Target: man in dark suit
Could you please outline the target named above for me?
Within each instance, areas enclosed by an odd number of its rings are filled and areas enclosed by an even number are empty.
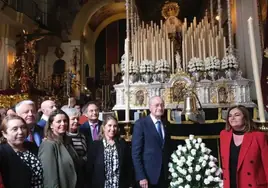
[[[99,133],[102,122],[98,120],[99,116],[99,109],[95,102],[89,102],[87,105],[87,110],[85,114],[87,117],[88,119],[89,120],[82,125],[81,125],[79,130],[80,132],[81,133],[85,135],[87,142],[87,144],[88,148],[92,141],[97,140],[99,140]]]
[[[132,155],[133,163],[137,181],[140,187],[145,188],[151,187],[158,188],[168,188],[168,160],[169,158],[167,150],[168,141],[169,137],[165,130],[165,126],[161,120],[161,117],[164,113],[164,102],[162,98],[158,96],[150,98],[149,104],[149,108],[151,113],[147,117],[140,119],[135,123],[133,132],[132,141]]]

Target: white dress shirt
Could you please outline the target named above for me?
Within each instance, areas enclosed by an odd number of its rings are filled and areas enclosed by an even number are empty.
[[[153,115],[150,114],[150,116],[155,126],[155,127],[157,131],[157,121],[160,121],[161,123],[161,130],[163,139],[165,139],[165,133],[163,124],[161,120],[160,119],[156,119]]]

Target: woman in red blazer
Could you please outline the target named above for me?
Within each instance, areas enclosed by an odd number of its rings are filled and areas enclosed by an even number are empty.
[[[242,105],[232,107],[228,110],[225,130],[221,131],[220,136],[220,142],[222,165],[223,172],[224,188],[268,188],[268,140],[266,134],[262,132],[257,131],[257,129],[249,114],[248,110]]]

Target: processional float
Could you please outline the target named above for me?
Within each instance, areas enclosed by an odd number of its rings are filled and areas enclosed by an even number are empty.
[[[162,9],[162,15],[165,19],[164,23],[161,19],[160,25],[153,22],[147,23],[140,20],[135,6],[131,0],[126,0],[126,28],[127,37],[125,41],[125,53],[121,59],[121,68],[123,75],[121,84],[114,85],[116,93],[116,104],[112,110],[125,110],[125,122],[130,122],[129,115],[129,110],[138,110],[140,111],[148,109],[148,102],[150,97],[157,95],[162,97],[165,101],[165,107],[169,112],[173,110],[181,109],[186,113],[198,113],[197,107],[195,107],[196,100],[201,108],[216,108],[221,109],[240,104],[251,108],[255,108],[256,104],[252,102],[250,90],[253,81],[242,77],[242,72],[239,68],[239,63],[237,59],[232,39],[232,26],[230,6],[229,0],[227,0],[228,26],[228,36],[224,36],[223,29],[221,25],[221,7],[220,0],[218,0],[218,24],[214,23],[213,6],[212,0],[210,2],[210,13],[206,12],[205,17],[198,22],[195,17],[190,24],[185,17],[184,22],[177,18],[179,11],[179,5],[174,2],[166,2]],[[263,109],[259,104],[260,120],[264,121]],[[224,122],[221,114],[217,122]],[[186,105],[183,101],[188,101]],[[259,91],[257,87],[257,96]]]

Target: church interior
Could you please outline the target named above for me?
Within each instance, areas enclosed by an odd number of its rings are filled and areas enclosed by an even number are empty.
[[[30,98],[38,104],[46,99],[56,100],[60,104],[67,104],[68,98],[73,97],[82,105],[91,100],[97,101],[103,114],[113,113],[122,125],[121,133],[127,140],[131,140],[132,126],[136,119],[147,114],[149,98],[156,95],[161,96],[165,102],[165,114],[175,146],[190,134],[200,135],[211,147],[213,152],[218,156],[219,132],[224,128],[227,109],[234,105],[244,105],[249,109],[254,119],[265,123],[266,116],[268,88],[267,83],[268,69],[264,69],[268,54],[266,45],[267,0],[172,0],[168,1],[162,0],[31,0],[27,1],[19,0],[0,0],[0,104],[1,108],[9,108],[21,100]],[[261,123],[260,129],[267,132],[267,127]]]

